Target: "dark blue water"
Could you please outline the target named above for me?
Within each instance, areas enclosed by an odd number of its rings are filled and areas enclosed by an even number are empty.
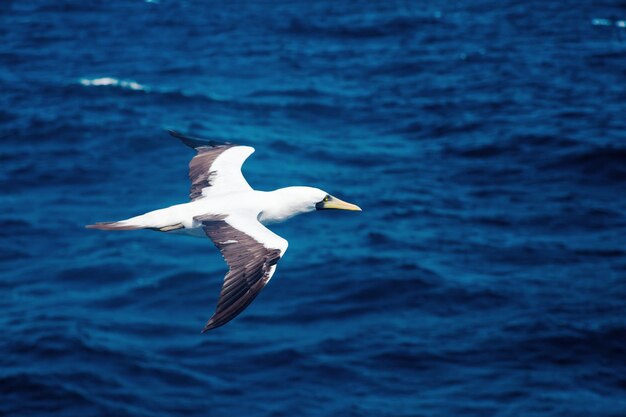
[[[0,414],[15,416],[622,416],[626,415],[626,7],[623,2],[531,1],[334,2],[70,1],[45,0],[0,2],[0,327]],[[86,223],[120,219],[188,200],[187,162],[194,153],[164,133],[165,128],[254,146],[257,151],[244,167],[251,186],[262,189],[311,184],[365,208],[362,213],[324,212],[310,214],[272,228],[291,243],[271,283],[244,313],[226,326],[203,335],[198,333],[213,311],[226,267],[211,242],[144,231],[109,233],[83,229]]]

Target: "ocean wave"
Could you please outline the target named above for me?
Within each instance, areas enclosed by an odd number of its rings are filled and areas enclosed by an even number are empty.
[[[419,27],[441,23],[442,14],[439,12],[429,15],[393,16],[386,16],[378,19],[358,21],[331,21],[326,19],[317,21],[296,17],[289,20],[283,29],[290,34],[304,36],[325,36],[341,38],[372,38],[381,37],[410,32]]]
[[[503,331],[509,333],[511,337],[502,338],[498,341],[489,341],[482,347],[486,350],[492,348],[492,355],[503,355],[502,359],[506,359],[506,351],[516,351],[523,355],[525,359],[535,363],[570,364],[583,363],[590,360],[601,360],[606,363],[621,364],[623,356],[626,351],[624,342],[626,342],[626,328],[618,325],[603,326],[596,329],[582,329],[570,328],[556,329],[537,323],[529,322],[505,327]]]
[[[500,158],[505,157],[518,157],[522,154],[530,154],[534,155],[537,152],[541,152],[573,148],[580,143],[567,138],[551,135],[519,134],[521,135],[512,135],[509,139],[498,141],[492,141],[476,144],[472,143],[452,146],[447,149],[448,153],[470,159]]]
[[[301,98],[310,99],[313,97],[325,97],[337,95],[325,92],[318,89],[308,87],[310,88],[275,89],[261,89],[253,91],[247,94],[248,97],[289,97],[301,99]]]
[[[148,86],[132,80],[127,80],[110,77],[103,77],[94,79],[82,78],[79,81],[79,85],[86,87],[101,87],[119,91],[119,94],[134,94],[138,92],[147,93],[151,94],[156,100],[163,100],[167,103],[179,102],[182,103],[196,103],[202,105],[211,105],[215,103],[231,103],[236,106],[243,106],[247,103],[234,101],[228,97],[223,97],[215,95],[205,91],[200,92],[192,89],[177,88],[157,86]],[[64,90],[64,94],[69,93]]]
[[[84,86],[95,86],[116,87],[126,89],[142,91],[148,91],[149,89],[145,86],[134,81],[130,80],[123,80],[111,77],[104,77],[100,78],[93,78],[95,79],[81,78],[79,83]]]
[[[7,237],[15,235],[20,235],[28,233],[32,231],[33,229],[29,223],[23,220],[16,218],[6,218],[0,220],[0,237]]]
[[[20,398],[23,401],[2,401],[2,405],[0,405],[0,414],[5,415],[28,415],[28,413],[48,413],[52,407],[56,407],[62,403],[66,410],[74,408],[79,409],[83,407],[93,406],[89,398],[84,394],[63,384],[56,383],[52,378],[46,379],[37,374],[32,373],[13,373],[15,374],[3,375],[0,379],[0,388],[6,397]]]
[[[358,117],[360,108],[351,108],[349,112],[346,108],[336,104],[333,95],[313,89],[273,90],[258,90],[249,94],[240,96],[222,96],[206,91],[200,91],[196,89],[176,88],[157,86],[149,87],[132,80],[126,80],[109,77],[91,79],[85,78],[80,79],[79,84],[85,87],[106,87],[117,90],[122,94],[134,94],[138,92],[149,93],[157,100],[168,105],[174,103],[195,104],[203,106],[218,106],[222,109],[230,109],[238,111],[264,112],[268,110],[278,110],[292,113],[294,117],[317,118],[322,116],[336,118]],[[303,99],[307,94],[311,94],[308,100]]]
[[[560,172],[573,171],[577,173],[587,181],[599,180],[610,183],[620,182],[626,179],[626,149],[621,147],[611,146],[600,146],[582,151],[570,152],[563,155],[559,158],[545,164],[543,168],[555,170]]]
[[[125,266],[116,263],[108,264],[102,263],[102,264],[91,266],[69,267],[58,272],[55,279],[70,288],[92,288],[95,282],[99,285],[119,285],[133,280],[136,277],[132,270]]]
[[[613,21],[609,19],[603,18],[593,18],[590,23],[594,26],[615,26],[621,28],[626,28],[626,20],[617,20]]]
[[[36,162],[28,162],[12,168],[8,170],[9,178],[21,178],[20,182],[12,181],[8,181],[2,184],[10,190],[17,190],[24,189],[28,187],[41,187],[57,185],[78,185],[93,184],[101,177],[87,166],[86,164],[81,162],[66,166],[59,166],[52,168],[46,165]],[[47,181],[43,182],[39,179],[45,177]],[[36,179],[36,175],[41,176]]]

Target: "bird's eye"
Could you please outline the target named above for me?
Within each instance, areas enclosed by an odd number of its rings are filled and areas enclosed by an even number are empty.
[[[324,202],[328,202],[330,199],[328,195],[323,199]]]

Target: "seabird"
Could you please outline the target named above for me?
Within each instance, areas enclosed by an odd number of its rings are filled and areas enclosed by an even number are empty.
[[[203,332],[222,326],[242,312],[254,299],[269,281],[274,273],[278,262],[288,248],[288,242],[264,226],[268,224],[282,222],[296,215],[317,210],[335,209],[361,211],[358,206],[343,201],[317,188],[298,186],[289,187],[267,192],[252,189],[241,172],[242,163],[255,151],[253,147],[186,136],[170,130],[170,134],[198,152],[189,163],[189,178],[191,182],[190,202],[172,206],[116,222],[101,222],[85,227],[103,230],[127,230],[148,229],[169,233],[176,233],[194,236],[208,236],[224,257],[229,269],[225,277],[215,312],[203,328]]]

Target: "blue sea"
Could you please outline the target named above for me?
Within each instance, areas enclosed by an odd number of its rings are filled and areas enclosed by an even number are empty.
[[[626,4],[622,1],[302,1],[232,1],[170,0],[134,1],[4,0],[0,10],[0,416],[394,416],[626,416]],[[304,215],[271,228],[291,243],[271,282],[249,308],[227,325],[202,335],[200,331],[213,312],[227,266],[210,241],[147,231],[107,232],[84,229],[86,224],[127,218],[147,211],[188,201],[187,165],[194,152],[166,134],[165,129],[256,147],[243,170],[253,188],[267,190],[293,185],[311,185],[363,207],[363,213],[325,211]]]

